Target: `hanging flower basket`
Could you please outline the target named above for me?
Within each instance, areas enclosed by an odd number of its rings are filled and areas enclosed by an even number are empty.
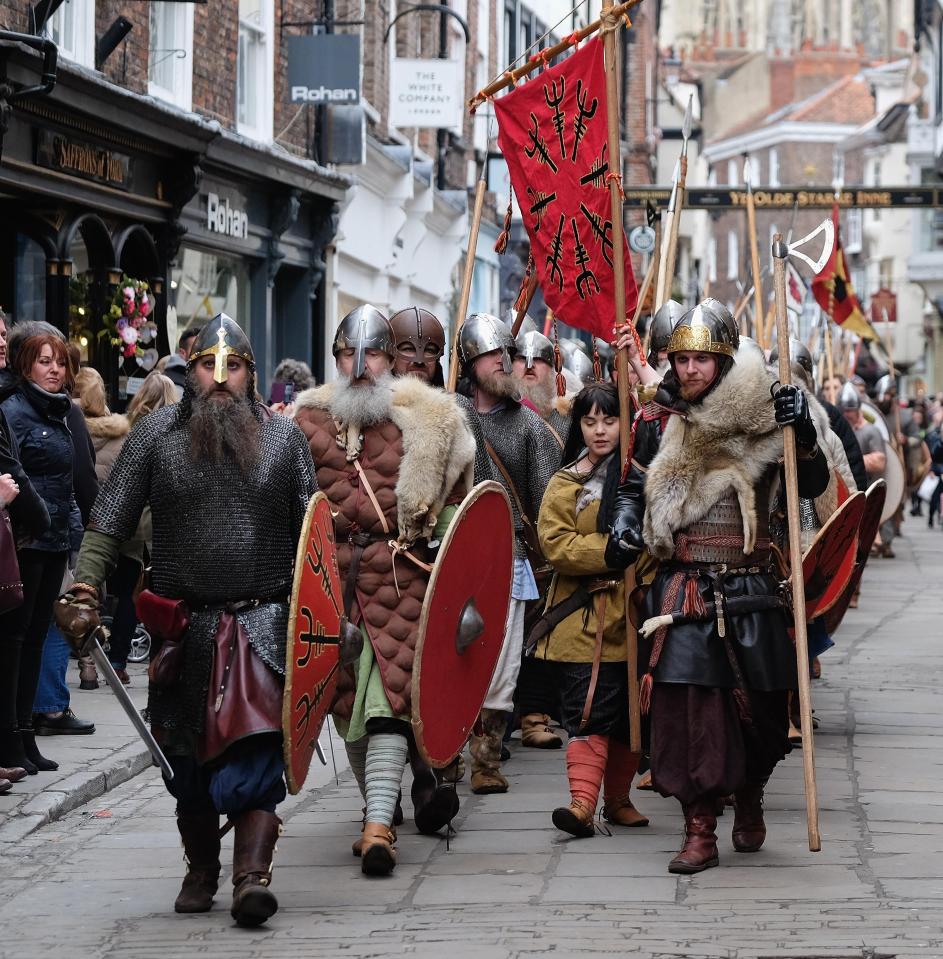
[[[128,358],[143,355],[145,346],[149,344],[156,338],[157,326],[151,318],[153,302],[149,292],[149,286],[146,282],[123,275],[114,296],[111,306],[103,318],[104,327],[99,336],[107,336],[123,357]]]

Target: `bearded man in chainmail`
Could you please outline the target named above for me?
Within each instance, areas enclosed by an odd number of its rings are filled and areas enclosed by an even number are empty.
[[[476,445],[465,417],[455,398],[413,376],[392,377],[391,370],[396,354],[394,333],[387,318],[372,306],[359,307],[345,317],[336,331],[333,348],[339,379],[299,395],[294,416],[309,441],[319,483],[334,511],[339,572],[344,586],[344,611],[350,622],[360,627],[365,640],[358,662],[341,673],[332,709],[338,731],[343,735],[351,767],[366,803],[362,837],[353,845],[364,875],[390,875],[396,864],[394,818],[408,753],[411,713],[411,680],[420,616],[436,547],[473,479]],[[419,816],[426,832],[444,827],[458,811],[457,794],[448,786],[431,786]]]
[[[471,789],[477,794],[506,793],[509,783],[501,772],[501,747],[519,676],[523,646],[525,603],[539,598],[534,565],[543,566],[536,541],[536,519],[547,483],[559,466],[561,450],[548,425],[532,410],[522,405],[518,384],[512,372],[516,346],[509,326],[490,314],[476,314],[468,318],[461,328],[459,348],[464,375],[462,389],[471,399],[481,421],[486,447],[494,467],[496,478],[506,487],[511,501],[516,537],[514,579],[503,648],[481,714],[481,733],[474,734],[471,741],[472,770]],[[527,559],[530,544],[532,561]]]
[[[548,426],[559,444],[561,452],[570,427],[570,416],[571,398],[557,396],[554,347],[549,338],[537,331],[520,332],[516,340],[516,353],[513,363],[513,371],[518,383],[521,395],[536,411]]]
[[[177,801],[177,821],[189,870],[174,906],[178,913],[210,910],[220,874],[220,814],[227,816],[235,831],[232,916],[242,926],[259,926],[278,909],[271,888],[273,854],[282,823],[274,810],[286,795],[282,754],[281,703],[294,558],[307,505],[316,487],[309,447],[298,427],[284,416],[272,416],[256,399],[254,354],[244,331],[229,317],[222,313],[206,324],[191,348],[182,401],[142,418],[130,433],[94,507],[80,553],[73,587],[57,603],[56,620],[66,635],[82,639],[98,624],[100,588],[117,564],[120,545],[134,534],[143,509],[149,504],[153,519],[151,583],[137,607],[145,623],[164,643],[151,662],[148,710],[152,729],[175,773],[166,786]]]

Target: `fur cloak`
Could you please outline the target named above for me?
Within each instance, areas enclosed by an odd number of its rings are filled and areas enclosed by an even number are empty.
[[[403,452],[396,488],[398,527],[401,541],[410,542],[431,533],[448,496],[459,479],[464,479],[465,489],[470,490],[474,484],[476,443],[464,413],[451,394],[432,387],[416,377],[407,376],[392,379],[391,385],[392,397],[390,419],[402,434]],[[296,414],[305,409],[319,409],[330,413],[335,386],[332,382],[302,392],[295,401]],[[338,431],[338,443],[343,446],[352,432],[359,432],[359,425],[335,421]]]
[[[783,454],[782,432],[775,421],[771,387],[777,378],[759,351],[740,351],[727,374],[701,403],[691,405],[685,413],[671,416],[665,429],[660,447],[645,476],[646,508],[643,537],[653,555],[661,560],[673,556],[675,534],[703,518],[731,487],[735,492],[743,521],[744,553],[749,555],[755,547],[757,528],[755,487]]]

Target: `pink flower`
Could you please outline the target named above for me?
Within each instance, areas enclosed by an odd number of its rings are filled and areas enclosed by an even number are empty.
[[[137,329],[132,326],[127,325],[119,331],[120,338],[127,344],[130,346],[134,346],[137,342],[139,334]]]
[[[123,288],[122,292],[126,300],[134,300],[135,294],[133,287],[127,286]]]
[[[151,307],[148,296],[144,296],[140,305],[139,309],[142,316],[146,318],[150,314],[151,310]]]

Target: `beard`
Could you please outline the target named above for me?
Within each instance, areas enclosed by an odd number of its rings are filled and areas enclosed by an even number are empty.
[[[512,374],[501,372],[492,372],[476,378],[479,388],[495,398],[511,398],[517,400],[521,397],[521,385]]]
[[[553,403],[556,396],[556,385],[552,377],[543,382],[522,380],[518,381],[518,387],[522,396],[529,400],[543,419],[547,419],[553,409]]]
[[[353,384],[349,379],[338,379],[330,402],[330,414],[341,423],[365,426],[374,425],[390,419],[392,407],[392,377],[390,373],[384,373],[370,382]]]
[[[194,391],[187,427],[190,435],[191,458],[196,462],[207,462],[215,466],[231,460],[247,475],[257,464],[260,457],[260,436],[261,424],[256,413],[254,401],[250,392],[237,395],[214,386],[201,392]]]

